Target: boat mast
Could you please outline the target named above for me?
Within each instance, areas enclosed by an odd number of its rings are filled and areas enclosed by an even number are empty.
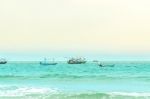
[[[44,62],[45,64],[47,59],[45,58],[44,58]]]

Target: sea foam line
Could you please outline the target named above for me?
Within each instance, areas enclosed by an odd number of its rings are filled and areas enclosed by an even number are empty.
[[[126,96],[132,96],[141,97],[146,96],[150,96],[150,93],[140,92],[111,92],[107,94],[111,95],[115,95]]]
[[[40,95],[49,94],[55,94],[59,92],[57,89],[51,88],[41,88],[27,87],[20,87],[22,88],[18,88],[13,90],[12,89],[10,90],[8,89],[4,90],[0,90],[0,95],[1,97],[14,96],[23,96],[35,94],[42,94]]]

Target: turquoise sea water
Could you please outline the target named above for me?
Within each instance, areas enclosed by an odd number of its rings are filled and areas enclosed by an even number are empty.
[[[36,62],[9,62],[8,64],[0,65],[0,99],[150,99],[150,62],[129,62],[102,62],[105,64],[115,64],[115,67],[100,67],[96,64],[91,62],[87,62],[86,64],[71,65],[64,62],[59,62],[58,65],[43,66]]]

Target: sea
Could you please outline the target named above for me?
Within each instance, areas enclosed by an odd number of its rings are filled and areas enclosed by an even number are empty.
[[[150,62],[146,61],[104,61],[101,63],[106,65],[103,67],[98,66],[95,62],[88,62],[85,64],[68,64],[65,62],[60,62],[56,65],[41,65],[37,62],[30,61],[20,62],[9,62],[6,64],[0,64],[0,99],[150,99]],[[114,64],[114,66],[110,66],[110,64]]]

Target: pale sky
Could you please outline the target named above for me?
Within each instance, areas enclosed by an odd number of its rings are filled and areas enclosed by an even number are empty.
[[[72,55],[82,55],[83,51],[84,54],[89,53],[89,55],[100,53],[97,55],[112,56],[114,55],[123,56],[131,55],[141,57],[150,55],[150,0],[0,0],[0,54],[3,56],[11,56],[18,55],[22,56],[27,54],[36,57],[36,55],[40,57],[44,51],[43,56],[47,53],[55,55],[54,53],[64,53],[59,55],[64,55],[69,53]],[[30,53],[34,52],[34,54]]]

